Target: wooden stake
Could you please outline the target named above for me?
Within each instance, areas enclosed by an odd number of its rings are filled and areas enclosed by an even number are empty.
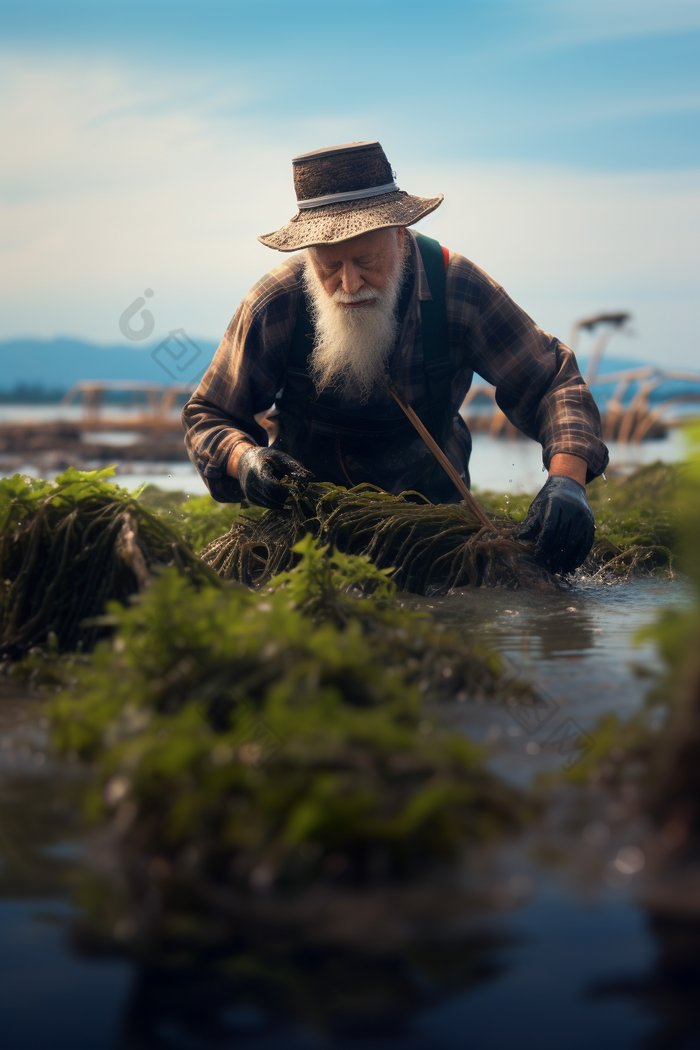
[[[411,406],[407,403],[402,394],[393,383],[389,383],[389,391],[400,406],[435,457],[453,482],[469,508],[476,518],[482,525],[491,526],[492,524],[486,513],[467,487],[462,478],[422,422]]]

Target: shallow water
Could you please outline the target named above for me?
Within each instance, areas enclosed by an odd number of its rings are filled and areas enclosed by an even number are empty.
[[[544,749],[535,750],[532,745],[543,741],[568,718],[589,733],[601,715],[611,710],[627,717],[641,704],[646,686],[643,676],[655,673],[661,667],[653,644],[636,641],[635,635],[653,620],[661,608],[686,602],[688,593],[683,582],[658,579],[640,579],[622,583],[588,583],[554,594],[517,593],[505,590],[465,591],[446,598],[406,599],[407,606],[427,609],[441,621],[460,628],[471,637],[498,651],[517,676],[536,685],[548,704],[548,720],[535,731],[529,733],[507,711],[464,703],[452,715],[452,721],[494,749],[507,755],[507,761],[497,761],[499,772],[525,781],[556,764],[557,756]]]
[[[682,979],[670,988],[663,965],[676,931],[652,921],[635,902],[635,877],[620,877],[613,865],[617,850],[638,840],[639,830],[620,804],[600,799],[601,812],[564,813],[474,860],[490,891],[487,905],[455,917],[456,940],[393,953],[380,944],[346,951],[298,944],[292,939],[241,944],[214,958],[149,964],[99,950],[82,936],[74,894],[84,862],[74,810],[82,775],[68,767],[52,766],[38,700],[28,700],[0,678],[0,1028],[9,1050],[32,1050],[55,1045],[73,1050],[250,1047],[301,1049],[321,1046],[421,1048],[473,1047],[578,1048],[700,1045]],[[573,759],[557,742],[556,729],[571,720],[586,737],[603,711],[631,712],[642,702],[650,674],[659,668],[653,646],[634,644],[634,636],[663,607],[687,602],[683,582],[653,579],[613,585],[588,585],[547,596],[504,591],[466,592],[442,599],[405,599],[500,651],[516,674],[537,684],[549,704],[547,723],[524,726],[505,709],[458,701],[442,709],[441,717],[483,741],[499,771],[522,784]],[[673,1041],[673,1026],[686,1033]]]

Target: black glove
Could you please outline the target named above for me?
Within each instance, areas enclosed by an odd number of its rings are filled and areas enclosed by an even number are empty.
[[[594,542],[595,520],[585,494],[585,486],[564,475],[551,475],[531,504],[526,520],[513,531],[518,539],[536,540],[534,555],[536,560],[553,573],[570,573],[584,562]]]
[[[241,455],[238,466],[238,480],[248,503],[272,509],[282,509],[289,493],[289,487],[281,482],[286,477],[296,481],[311,480],[314,476],[294,459],[285,453],[272,447],[250,447]]]

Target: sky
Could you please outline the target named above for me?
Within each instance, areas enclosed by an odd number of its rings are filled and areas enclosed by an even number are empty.
[[[700,0],[430,0],[356,0],[342,4],[281,0],[66,2],[5,0],[0,20],[2,299],[0,338],[74,336],[111,346],[123,341],[118,322],[125,308],[148,287],[157,338],[178,327],[194,336],[218,341],[244,292],[283,258],[255,240],[288,220],[295,211],[290,162],[292,155],[329,144],[362,139],[380,139],[404,189],[425,196],[445,193],[445,204],[418,227],[484,267],[545,330],[568,340],[574,320],[606,309],[633,313],[632,335],[615,337],[610,350],[617,357],[700,368],[696,320],[700,247]]]

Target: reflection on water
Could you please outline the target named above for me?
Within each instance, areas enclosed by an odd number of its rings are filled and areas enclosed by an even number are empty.
[[[120,1048],[167,1046],[230,1047],[280,1046],[304,1049],[341,1041],[343,1046],[367,1046],[366,1040],[400,1040],[400,1045],[415,1045],[412,1031],[417,1014],[465,994],[474,987],[497,976],[503,968],[496,960],[502,946],[494,935],[475,935],[448,942],[424,942],[401,954],[380,949],[368,953],[318,945],[297,945],[285,938],[270,939],[266,944],[243,944],[203,956],[184,966],[166,962],[140,967],[125,1012],[118,1044]]]
[[[397,901],[381,908],[381,922],[367,922],[367,906],[343,902],[343,938],[318,924],[303,938],[298,923],[206,925],[198,942],[183,916],[174,918],[167,945],[155,956],[128,947],[110,904],[118,890],[91,863],[99,842],[83,850],[76,812],[84,776],[71,766],[51,767],[40,707],[0,678],[0,1030],[13,1035],[12,1050],[37,1050],[54,1044],[56,1030],[70,1050],[261,1047],[285,1048],[394,1046],[403,1050],[456,1047],[590,1048],[591,1042],[618,1048],[696,1046],[697,1024],[690,1005],[700,971],[700,937],[693,924],[647,917],[634,903],[635,876],[611,885],[604,875],[617,852],[636,840],[624,806],[599,794],[573,810],[562,793],[560,812],[514,841],[469,859],[469,893],[448,913],[445,887],[435,884],[429,889],[430,908],[413,904],[411,933]],[[685,602],[684,586],[676,581],[648,580],[610,586],[582,586],[546,596],[503,591],[466,592],[443,599],[409,599],[501,652],[523,677],[532,679],[569,715],[589,731],[602,711],[631,712],[642,702],[645,687],[633,665],[653,671],[657,660],[650,646],[633,646],[633,636],[661,605]],[[525,733],[502,708],[456,701],[441,710],[445,720],[486,741],[497,769],[524,784],[561,762],[558,755],[531,747],[540,737]],[[436,935],[435,902],[448,917]],[[373,936],[359,940],[360,911]]]
[[[658,914],[651,912],[648,917],[649,934],[654,945],[654,957],[652,965],[640,972],[635,968],[618,977],[598,980],[588,989],[592,1001],[618,1001],[622,998],[635,1004],[655,1022],[652,1033],[639,1045],[645,1050],[683,1050],[700,1046],[700,1012],[698,1008],[698,992],[700,988],[700,920],[697,916]]]
[[[157,954],[127,949],[123,932],[110,916],[119,913],[119,887],[99,871],[100,840],[78,849],[77,805],[85,778],[68,768],[54,769],[50,777],[27,770],[23,776],[6,772],[0,786],[0,1022],[13,1050],[36,1050],[52,1044],[57,1018],[61,1018],[61,1048],[92,1050],[114,1046],[126,1048],[261,1046],[314,1047],[339,1038],[345,1047],[372,1038],[409,1034],[416,1016],[500,975],[506,965],[502,956],[509,939],[501,932],[484,927],[483,912],[474,930],[475,909],[468,894],[422,888],[392,903],[392,892],[311,902],[306,914],[322,916],[320,921],[302,926],[292,905],[285,921],[251,923],[225,930],[219,921],[192,927],[192,918],[175,914]],[[27,720],[18,716],[18,725],[4,727],[19,738]],[[357,933],[359,926],[377,931],[374,942]],[[32,1010],[29,1000],[41,1003],[41,1010]]]
[[[499,651],[518,676],[535,683],[557,710],[558,720],[550,719],[539,733],[527,733],[505,709],[468,703],[458,704],[444,715],[450,723],[492,747],[496,769],[503,775],[522,783],[531,782],[538,774],[561,766],[561,756],[540,746],[557,725],[570,718],[586,732],[592,732],[600,716],[610,711],[629,716],[643,701],[645,685],[639,674],[652,674],[660,668],[655,648],[650,644],[635,644],[635,634],[653,619],[659,607],[684,604],[689,598],[685,585],[677,580],[648,579],[610,585],[602,583],[580,585],[547,595],[502,590],[464,591],[444,599],[405,597],[407,606],[427,609],[440,620],[464,631],[464,635]]]

